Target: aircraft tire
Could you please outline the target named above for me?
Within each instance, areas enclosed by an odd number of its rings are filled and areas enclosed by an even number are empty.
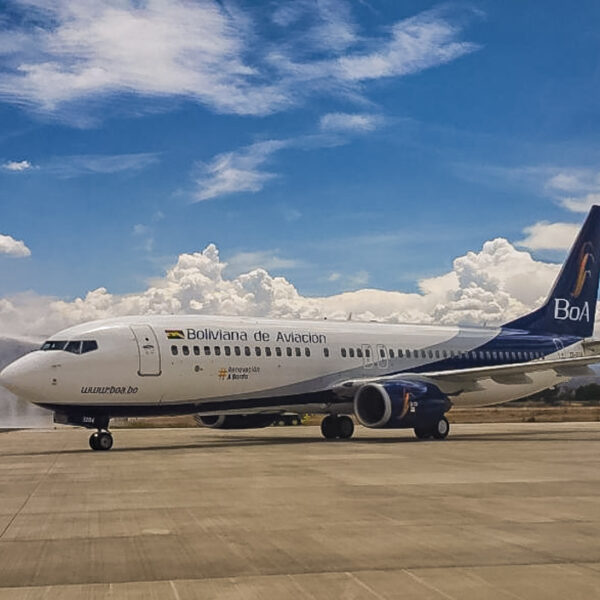
[[[96,432],[90,436],[89,441],[89,445],[91,449],[95,451],[99,450],[98,441],[99,434],[100,433]]]
[[[332,415],[328,415],[322,420],[321,425],[321,433],[325,439],[335,439],[339,437],[339,426],[337,417]]]
[[[338,418],[337,429],[338,427],[338,437],[341,439],[347,439],[351,438],[354,432],[354,423],[350,416],[342,416]]]
[[[439,440],[444,439],[448,436],[450,428],[448,420],[443,416],[437,423],[433,429],[432,434],[434,438]]]
[[[111,449],[113,445],[113,436],[108,432],[104,431],[99,433],[98,442],[98,449],[102,451],[107,451]]]
[[[414,432],[417,438],[423,440],[428,439],[432,437],[432,433],[430,429],[427,428],[415,427]]]

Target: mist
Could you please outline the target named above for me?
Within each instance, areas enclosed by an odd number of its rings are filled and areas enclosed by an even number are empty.
[[[35,428],[52,426],[52,413],[20,399],[6,389],[0,387],[0,428]],[[39,347],[40,343],[32,340],[0,337],[0,370],[18,358]]]

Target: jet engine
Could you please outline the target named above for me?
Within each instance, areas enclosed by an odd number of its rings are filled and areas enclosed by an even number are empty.
[[[202,427],[230,430],[237,429],[249,429],[266,427],[273,424],[279,418],[280,414],[254,414],[240,415],[237,414],[233,415],[195,415],[194,418],[197,424]]]
[[[421,430],[429,430],[439,421],[450,408],[452,403],[435,385],[423,382],[397,380],[392,382],[376,383],[368,383],[358,389],[354,397],[354,413],[361,424],[366,427],[373,428],[413,428]]]

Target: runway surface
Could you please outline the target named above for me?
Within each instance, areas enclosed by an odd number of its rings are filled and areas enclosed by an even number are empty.
[[[107,454],[89,451],[85,430],[0,432],[0,599],[156,598],[161,600],[322,598],[387,599],[588,599],[600,597],[600,423],[530,424],[456,425],[446,442],[416,442],[410,432],[383,432],[359,429],[353,441],[324,442],[315,427],[271,428],[245,432],[222,432],[198,429],[162,430],[115,430],[115,448]]]

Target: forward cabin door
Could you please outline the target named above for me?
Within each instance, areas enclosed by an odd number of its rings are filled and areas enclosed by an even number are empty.
[[[139,360],[139,365],[138,374],[141,376],[157,376],[161,374],[161,362],[159,346],[154,330],[148,325],[132,325],[131,328],[137,343]]]

